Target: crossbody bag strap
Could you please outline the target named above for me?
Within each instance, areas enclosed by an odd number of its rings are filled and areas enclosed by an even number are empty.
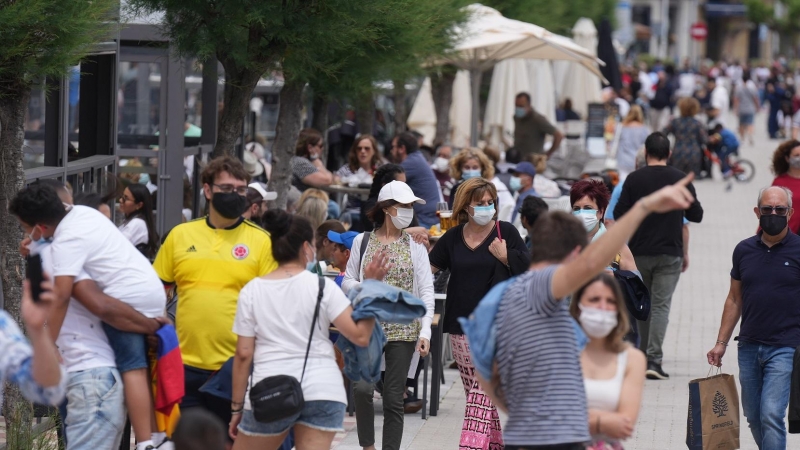
[[[301,384],[303,380],[311,345],[315,327],[318,319],[322,299],[324,290],[325,281],[324,277],[318,277],[319,281],[319,291],[316,303],[315,310],[311,326],[311,328],[305,356],[303,369],[301,377]]]
[[[361,266],[363,265],[363,261],[365,257],[366,250],[372,233],[368,231],[363,233],[363,237],[360,246],[360,253],[359,266],[357,276],[361,279]],[[359,280],[362,281],[364,280]]]

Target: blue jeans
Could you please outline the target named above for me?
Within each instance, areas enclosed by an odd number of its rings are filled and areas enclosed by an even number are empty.
[[[67,415],[65,421],[68,449],[115,449],[119,446],[126,420],[126,411],[124,405],[124,395],[121,377],[117,369],[109,367],[103,367],[68,374],[67,393]]]
[[[739,341],[738,346],[738,360],[742,390],[742,399],[743,411],[754,439],[759,449],[778,450],[786,448],[786,433],[785,420],[789,399],[793,362],[794,348],[770,346],[758,343]]]

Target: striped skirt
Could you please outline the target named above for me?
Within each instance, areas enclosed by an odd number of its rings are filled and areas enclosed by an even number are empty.
[[[504,448],[499,416],[496,407],[480,387],[475,374],[475,368],[472,362],[466,337],[462,335],[450,335],[451,348],[458,367],[467,398],[466,402],[465,415],[459,445],[459,450],[500,450]]]

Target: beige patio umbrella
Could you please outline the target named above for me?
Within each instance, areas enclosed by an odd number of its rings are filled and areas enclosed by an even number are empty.
[[[431,62],[432,65],[451,64],[470,71],[472,92],[471,131],[470,135],[473,146],[477,143],[478,138],[479,90],[482,72],[503,60],[513,58],[575,61],[603,80],[598,68],[602,63],[591,52],[567,39],[554,34],[539,26],[503,17],[498,11],[480,4],[473,4],[465,7],[469,15],[467,22],[453,31],[457,37],[457,43],[451,52]]]

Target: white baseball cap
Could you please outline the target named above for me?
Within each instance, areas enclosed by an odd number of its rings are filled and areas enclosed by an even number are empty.
[[[254,182],[247,186],[253,188],[260,193],[264,201],[269,201],[277,199],[277,192],[267,191],[259,182]]]
[[[417,203],[424,204],[427,202],[420,198],[415,196],[411,188],[406,183],[394,180],[385,185],[380,191],[378,198],[378,203],[387,200],[394,200],[401,204]]]

